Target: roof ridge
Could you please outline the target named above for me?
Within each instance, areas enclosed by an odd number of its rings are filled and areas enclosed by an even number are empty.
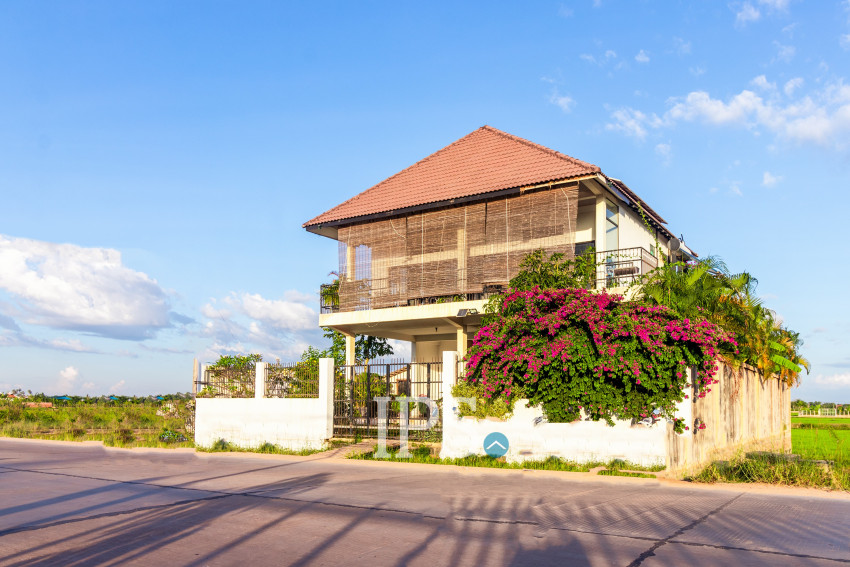
[[[460,183],[461,192],[474,188],[476,194],[509,187],[495,187],[505,181],[490,176],[487,181],[492,187],[469,185],[470,181],[458,179],[459,171],[451,160],[483,148],[504,160],[500,167],[507,165],[511,172],[511,186],[518,187],[524,184],[523,175],[515,169],[524,163],[531,161],[526,167],[538,168],[536,175],[545,175],[547,180],[568,179],[576,176],[601,173],[601,169],[597,166],[485,124],[480,127],[430,154],[308,221],[303,226],[310,226],[339,217],[335,220],[358,217],[354,210],[376,209],[375,204],[370,205],[377,195],[387,200],[387,204],[377,205],[383,207],[397,208],[400,201],[421,204],[440,202],[438,195],[451,200],[454,184]],[[440,171],[447,163],[452,172],[448,191],[443,190],[439,179],[430,183],[436,183],[432,189],[428,183],[417,180],[421,176],[433,175],[432,170]],[[422,199],[414,197],[397,199],[392,191],[407,187],[407,183],[411,189],[422,193]],[[472,163],[472,169],[482,169],[477,163]],[[547,166],[537,165],[547,162]]]
[[[478,129],[480,130],[484,129],[517,142],[522,143],[530,147],[544,152],[579,166],[583,166],[593,168],[601,172],[601,168],[595,165],[562,153],[558,151],[536,143],[521,137],[503,131],[488,125],[486,125]]]
[[[488,129],[499,131],[486,125],[485,125],[465,135],[451,143],[443,147],[379,182],[368,189],[352,197],[329,210],[315,217],[302,226],[308,226],[317,219],[347,204],[357,200],[359,197],[363,196],[366,192],[379,187],[387,183],[393,179],[423,163],[454,146],[476,133],[482,130]]]

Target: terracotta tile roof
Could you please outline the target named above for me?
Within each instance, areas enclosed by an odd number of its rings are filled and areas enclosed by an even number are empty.
[[[306,223],[305,227],[402,209],[495,191],[600,173],[598,167],[488,126],[484,126]]]

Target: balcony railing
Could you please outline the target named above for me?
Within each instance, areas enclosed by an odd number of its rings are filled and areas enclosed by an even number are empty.
[[[596,253],[597,268],[596,273],[596,288],[611,288],[627,286],[658,266],[658,259],[643,247],[634,247]]]
[[[320,313],[325,314],[331,313],[416,305],[422,305],[486,299],[507,289],[507,281],[483,283],[478,290],[468,290],[450,295],[428,296],[412,296],[405,290],[401,289],[398,282],[383,278],[371,278],[352,281],[344,281],[322,285],[320,289]],[[633,247],[596,253],[597,268],[595,285],[596,289],[622,287],[628,285],[658,266],[658,259],[643,247]]]

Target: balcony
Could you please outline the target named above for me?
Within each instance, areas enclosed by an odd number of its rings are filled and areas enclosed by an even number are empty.
[[[629,285],[658,266],[658,259],[643,247],[634,247],[596,253],[596,289],[624,287]]]
[[[344,280],[330,284],[323,284],[320,289],[320,314],[326,314],[387,308],[483,300],[506,289],[508,285],[507,281],[489,281],[484,283],[477,289],[469,289],[448,295],[410,295],[398,278],[371,278],[351,281]],[[658,266],[658,259],[641,246],[612,251],[597,252],[595,285],[596,289],[625,287]]]

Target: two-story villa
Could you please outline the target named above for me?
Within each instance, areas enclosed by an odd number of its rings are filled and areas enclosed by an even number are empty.
[[[307,230],[339,241],[339,300],[323,295],[319,325],[335,329],[347,336],[347,363],[354,363],[354,335],[363,334],[412,342],[412,361],[439,361],[442,351],[456,351],[462,357],[480,324],[486,297],[506,287],[526,254],[538,249],[571,257],[593,246],[598,257],[597,288],[618,288],[670,258],[694,257],[665,226],[666,222],[621,181],[604,175],[598,167],[486,125],[304,224]]]

